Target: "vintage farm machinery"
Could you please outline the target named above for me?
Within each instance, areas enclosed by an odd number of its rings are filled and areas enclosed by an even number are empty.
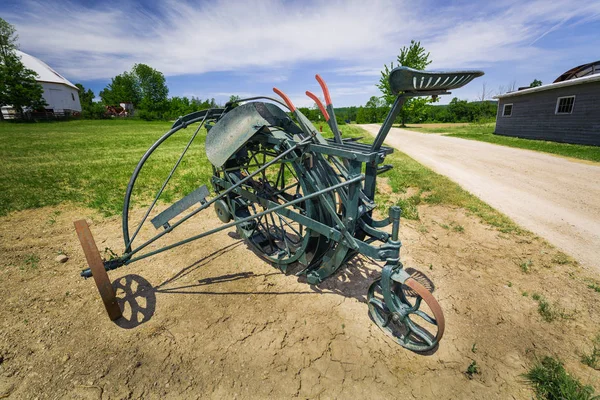
[[[445,322],[440,306],[428,290],[404,270],[399,258],[400,247],[399,232],[401,208],[391,206],[387,219],[374,220],[376,177],[392,168],[382,162],[393,150],[382,145],[404,102],[411,97],[449,94],[448,90],[461,87],[484,73],[477,71],[429,72],[400,67],[390,72],[390,85],[397,98],[372,144],[363,144],[342,135],[336,122],[333,105],[325,82],[317,75],[317,79],[324,93],[325,107],[313,93],[306,92],[317,104],[334,135],[333,139],[325,139],[282,91],[273,89],[284,101],[266,97],[248,98],[224,107],[200,111],[181,117],[144,155],[135,169],[126,190],[122,219],[125,253],[106,261],[102,259],[85,219],[74,223],[90,268],[82,271],[82,276],[94,278],[110,318],[114,320],[122,315],[107,272],[226,229],[234,228],[256,253],[285,272],[292,264],[310,285],[318,285],[355,256],[360,254],[385,263],[380,277],[372,283],[367,293],[368,309],[374,322],[402,346],[414,351],[428,351],[438,344],[444,332]],[[171,136],[192,124],[198,126],[140,221],[130,226],[130,200],[140,172],[153,152]],[[213,167],[212,194],[204,184],[147,221],[164,190],[203,125],[207,128],[206,155]],[[212,205],[223,225],[151,251],[147,247]],[[149,221],[159,233],[136,245],[140,228]],[[296,123],[283,109],[295,116]],[[391,230],[380,229],[391,225]]]

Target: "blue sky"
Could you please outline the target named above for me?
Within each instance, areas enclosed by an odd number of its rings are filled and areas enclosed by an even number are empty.
[[[383,64],[394,61],[401,47],[417,39],[431,54],[431,69],[481,69],[487,74],[442,100],[445,104],[453,96],[473,101],[480,95],[484,82],[488,93],[495,94],[512,86],[526,86],[535,78],[549,84],[563,72],[575,66],[600,59],[600,0],[577,2],[562,0],[526,1],[522,0],[474,1],[294,1],[272,0],[223,1],[163,0],[158,1],[108,0],[101,1],[3,0],[0,4],[0,16],[17,28],[21,50],[40,58],[74,83],[79,82],[93,89],[96,94],[116,75],[130,69],[134,63],[145,63],[165,73],[171,96],[195,96],[203,99],[212,97],[222,102],[233,93],[242,97],[272,93],[271,88],[275,85],[288,94],[298,107],[313,104],[304,94],[305,89],[320,93],[314,75],[318,72],[328,82],[335,106],[363,105],[372,95],[379,95],[376,87]]]

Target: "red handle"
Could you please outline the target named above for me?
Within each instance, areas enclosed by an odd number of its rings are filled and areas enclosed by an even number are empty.
[[[311,98],[315,102],[325,118],[326,121],[329,121],[330,117],[326,110],[321,101],[316,95],[309,91],[306,91],[306,95]]]
[[[315,77],[316,79],[320,85],[323,91],[326,104],[327,105],[333,104],[332,103],[328,88],[325,82],[320,76],[318,73]]]
[[[292,112],[294,112],[296,108],[287,95],[277,88],[273,88],[273,91],[280,96],[287,105]]]

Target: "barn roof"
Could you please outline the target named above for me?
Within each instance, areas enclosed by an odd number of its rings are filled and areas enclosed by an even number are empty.
[[[493,98],[501,99],[509,97],[513,97],[549,90],[565,87],[578,85],[585,84],[593,82],[600,82],[600,74],[596,74],[592,75],[589,75],[578,78],[574,78],[557,83],[553,83],[536,87],[511,92],[495,96]]]
[[[25,67],[34,71],[38,74],[37,81],[44,82],[48,82],[62,84],[66,85],[78,90],[76,86],[61,75],[45,63],[37,58],[21,51],[17,50],[16,53],[21,58],[21,62],[25,65]]]
[[[594,62],[581,65],[573,68],[567,71],[557,78],[554,83],[562,82],[563,81],[581,77],[595,74],[600,72],[600,60]]]

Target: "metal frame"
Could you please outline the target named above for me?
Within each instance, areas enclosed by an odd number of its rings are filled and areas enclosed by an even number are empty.
[[[308,229],[316,236],[324,239],[314,251],[316,255],[299,274],[305,275],[309,284],[318,285],[358,253],[385,263],[381,277],[372,284],[367,295],[371,315],[375,323],[401,345],[414,351],[427,351],[437,346],[444,332],[444,318],[439,305],[430,293],[404,271],[399,255],[401,246],[399,235],[401,209],[396,206],[390,208],[388,217],[380,221],[373,220],[372,211],[374,207],[377,175],[391,169],[391,165],[381,165],[392,149],[382,145],[406,99],[416,96],[450,94],[444,87],[426,91],[413,90],[399,93],[373,143],[368,145],[344,139],[335,119],[335,112],[325,81],[317,75],[317,80],[323,90],[326,108],[313,93],[307,92],[317,103],[334,134],[334,140],[326,140],[294,105],[284,93],[274,88],[284,101],[258,96],[245,101],[268,99],[288,108],[296,119],[297,125],[277,109],[261,106],[236,108],[236,104],[227,103],[225,107],[206,110],[180,117],[167,132],[152,145],[137,164],[127,187],[123,209],[123,234],[125,250],[121,256],[103,262],[103,269],[89,229],[79,221],[76,225],[90,268],[82,271],[81,276],[95,278],[111,318],[119,318],[106,271],[118,268],[233,227],[240,229],[263,217],[277,215]],[[155,227],[162,230],[139,245],[133,243],[174,173],[203,126],[215,131],[210,132],[212,139],[232,126],[244,137],[235,136],[219,148],[219,161],[227,159],[224,165],[213,165],[214,174],[212,180],[215,196],[208,200],[206,186],[198,188],[152,220]],[[195,123],[199,124],[131,236],[129,226],[129,213],[131,196],[144,165],[157,148],[174,134]],[[142,250],[213,204],[219,208],[224,225],[148,252]],[[271,187],[265,174],[267,169],[277,165],[284,171],[286,163],[294,166],[299,176],[297,185],[302,185],[304,193],[298,197],[286,197],[283,203],[263,192]],[[251,148],[264,156],[262,165],[255,159],[257,169],[252,172],[242,170]],[[479,74],[472,70],[467,77],[463,71],[461,76],[443,73],[436,82],[444,78],[456,87],[461,79],[467,82]],[[261,206],[263,211],[238,215],[235,208],[246,204]],[[411,70],[393,70],[397,82],[410,81]],[[434,327],[435,335],[417,325],[411,318],[419,318]],[[295,207],[310,204],[318,211],[310,216]],[[415,76],[432,81],[437,75],[417,71]],[[250,121],[270,121],[269,126],[239,125]],[[420,309],[421,301],[425,301],[433,315],[426,314]],[[407,288],[416,293],[416,300],[410,302]],[[284,271],[286,266],[275,258],[273,263]],[[391,224],[391,234],[380,229]],[[200,206],[190,212],[186,211],[197,202]],[[286,184],[282,172],[281,181],[284,193]],[[225,115],[228,123],[218,125]],[[306,257],[290,257],[290,262]],[[171,220],[181,215],[179,219],[171,225]]]

